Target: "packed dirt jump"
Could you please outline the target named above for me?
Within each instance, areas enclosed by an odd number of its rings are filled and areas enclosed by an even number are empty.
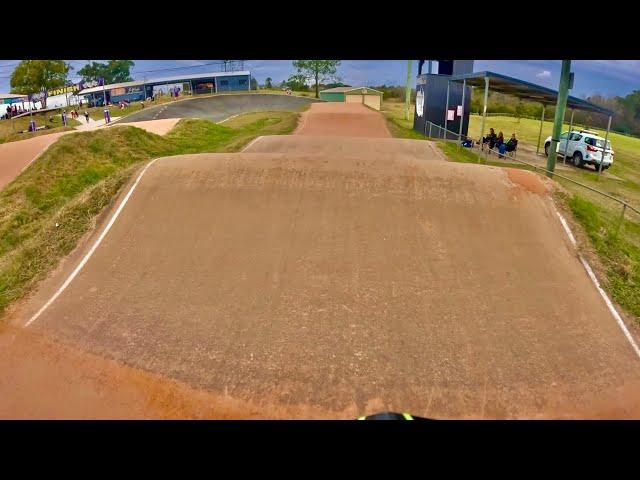
[[[533,173],[478,165],[447,162],[430,141],[391,139],[381,115],[363,106],[346,104],[314,104],[304,115],[296,135],[257,138],[242,153],[189,155],[161,158],[149,165],[137,182],[126,187],[92,232],[37,292],[11,312],[0,342],[0,418],[351,418],[383,411],[399,411],[430,418],[623,418],[640,416],[640,361],[586,273],[557,216],[547,183]]]
[[[25,140],[5,143],[0,145],[0,189],[3,188],[13,180],[51,145],[68,132],[61,132],[38,136]]]

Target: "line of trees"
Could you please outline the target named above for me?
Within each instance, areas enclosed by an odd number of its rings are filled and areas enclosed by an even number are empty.
[[[136,64],[130,60],[110,60],[106,63],[92,61],[88,63],[77,72],[84,81],[96,81],[103,77],[105,84],[109,84],[127,82],[133,80],[130,71]]]
[[[615,112],[612,121],[612,130],[630,135],[640,135],[640,89],[624,97],[616,96],[606,97],[599,95],[584,97],[585,100]],[[495,92],[490,92],[487,108],[487,113],[503,113],[520,117],[531,117],[540,118],[542,114],[542,105],[536,102],[531,102]],[[608,117],[600,114],[575,110],[574,123],[591,127],[606,128]],[[471,100],[471,113],[482,113],[483,92],[474,90]],[[555,106],[547,106],[545,113],[545,118],[551,120],[555,117]],[[565,120],[569,121],[571,111],[567,110]]]

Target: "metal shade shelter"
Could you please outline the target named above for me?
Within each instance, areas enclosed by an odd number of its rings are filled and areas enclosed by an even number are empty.
[[[540,143],[546,105],[556,105],[558,92],[552,89],[504,75],[488,71],[484,71],[451,76],[450,81],[461,83],[465,86],[478,87],[484,87],[484,97],[481,130],[481,136],[484,135],[485,122],[489,89],[501,93],[532,101],[540,102],[543,107],[537,149],[535,153],[539,152]],[[579,98],[568,96],[567,101],[567,108],[571,109],[570,132],[573,125],[573,115],[575,110],[591,112],[608,116],[608,125],[605,140],[605,148],[611,125],[611,119],[614,112]],[[568,142],[568,137],[564,155],[565,161]]]

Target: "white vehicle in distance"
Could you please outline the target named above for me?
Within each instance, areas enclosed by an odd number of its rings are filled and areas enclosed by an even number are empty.
[[[599,170],[605,139],[592,132],[584,130],[578,131],[564,132],[560,137],[556,151],[558,155],[563,155],[566,147],[566,157],[577,167],[581,167],[586,164],[593,165],[596,170]],[[603,171],[607,169],[612,165],[613,161],[614,152],[611,147],[611,142],[607,139],[607,148],[602,166]],[[551,142],[551,135],[545,140],[544,147],[545,155],[548,156]]]

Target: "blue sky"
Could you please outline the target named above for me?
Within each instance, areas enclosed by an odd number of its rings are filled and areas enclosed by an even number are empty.
[[[636,89],[640,89],[640,60],[626,61],[604,60],[581,60],[572,62],[572,69],[575,73],[575,84],[571,95],[580,96],[597,94],[606,95],[625,95]],[[337,71],[344,82],[353,85],[404,84],[406,77],[406,61],[398,60],[344,60]],[[557,89],[561,62],[557,60],[475,60],[474,71],[490,70]],[[218,67],[203,65],[217,60],[135,60],[136,64],[133,70],[134,78],[167,76],[182,73],[197,73],[210,71]],[[245,67],[262,83],[267,76],[279,83],[293,73],[292,61],[282,60],[245,60]],[[0,93],[9,93],[9,78],[17,60],[0,60]],[[86,60],[72,60],[76,73]],[[414,75],[417,70],[417,61],[413,68]]]

